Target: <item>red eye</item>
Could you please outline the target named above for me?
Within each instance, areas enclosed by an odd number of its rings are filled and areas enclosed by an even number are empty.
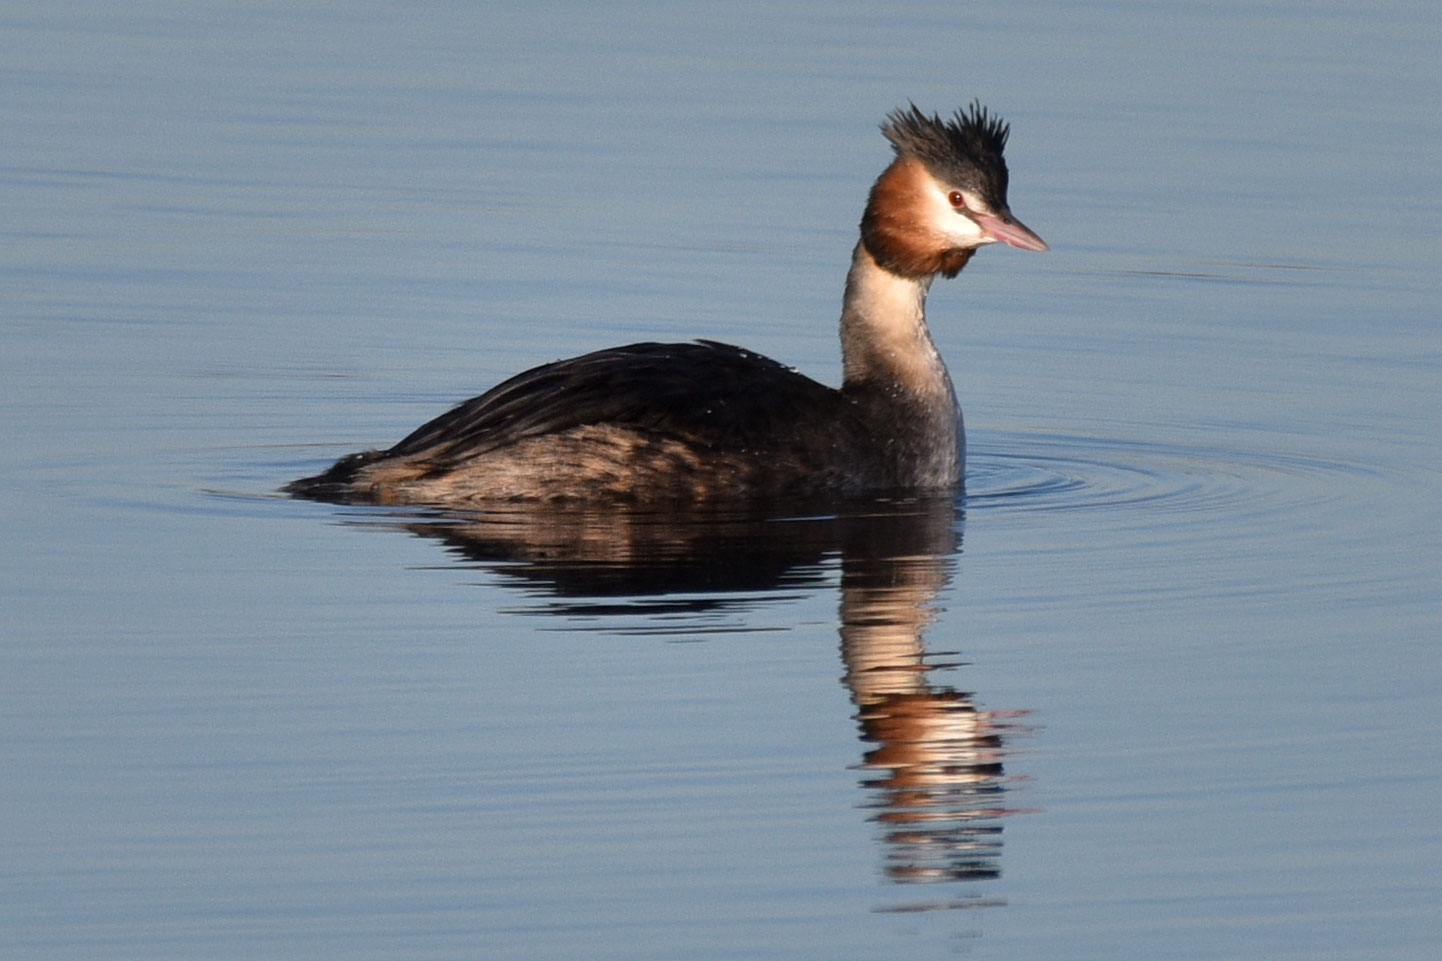
[[[948,198],[949,203],[954,207],[959,208],[966,207],[964,195],[959,191],[954,190],[949,193]]]

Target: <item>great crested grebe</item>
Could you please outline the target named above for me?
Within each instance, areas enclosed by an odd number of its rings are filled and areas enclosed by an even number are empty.
[[[344,457],[323,474],[295,481],[283,488],[294,496],[332,501],[473,507],[503,501],[690,502],[804,498],[886,491],[954,488],[961,481],[966,453],[962,417],[948,372],[925,326],[924,300],[935,274],[953,278],[981,245],[996,242],[1040,252],[1048,245],[1012,215],[1007,204],[1006,123],[975,102],[946,122],[912,107],[891,112],[880,128],[897,155],[871,188],[845,288],[840,327],[844,374],[839,391],[748,350],[716,342],[644,343],[607,349],[529,369],[425,424],[386,451],[367,451]]]

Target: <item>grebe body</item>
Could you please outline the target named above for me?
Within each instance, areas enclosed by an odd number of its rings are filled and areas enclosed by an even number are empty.
[[[934,276],[956,277],[977,247],[997,241],[1028,250],[1046,250],[1046,243],[1012,216],[1007,205],[1006,124],[975,103],[946,121],[912,108],[891,113],[881,128],[897,155],[872,187],[846,282],[841,320],[843,383],[837,390],[751,351],[711,341],[672,344],[644,343],[602,350],[528,370],[425,424],[388,450],[350,454],[320,475],[295,481],[284,489],[295,496],[331,501],[461,506],[520,501],[679,503],[844,496],[872,492],[955,488],[963,478],[965,447],[962,417],[947,370],[927,330],[924,307]]]

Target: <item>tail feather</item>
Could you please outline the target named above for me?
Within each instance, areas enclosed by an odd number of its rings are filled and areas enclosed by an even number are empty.
[[[368,450],[343,457],[323,473],[310,477],[301,478],[282,486],[281,491],[297,498],[333,502],[344,502],[358,498],[358,492],[355,486],[359,470],[385,456],[382,451]]]

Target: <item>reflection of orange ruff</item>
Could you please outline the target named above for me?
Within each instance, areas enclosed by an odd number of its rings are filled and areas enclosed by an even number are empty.
[[[872,821],[883,826],[883,872],[896,883],[916,883],[983,880],[1000,876],[1001,818],[1016,811],[1003,803],[1010,783],[1004,771],[1005,738],[1026,731],[1005,722],[997,713],[978,711],[971,695],[934,682],[936,673],[958,666],[950,655],[941,663],[936,652],[929,652],[923,635],[935,618],[934,599],[953,574],[958,537],[947,522],[950,511],[940,509],[905,542],[892,538],[888,549],[843,554],[841,628],[844,681],[851,694],[862,739],[869,743],[860,765]],[[997,902],[974,899],[950,900],[914,909],[986,906]]]

